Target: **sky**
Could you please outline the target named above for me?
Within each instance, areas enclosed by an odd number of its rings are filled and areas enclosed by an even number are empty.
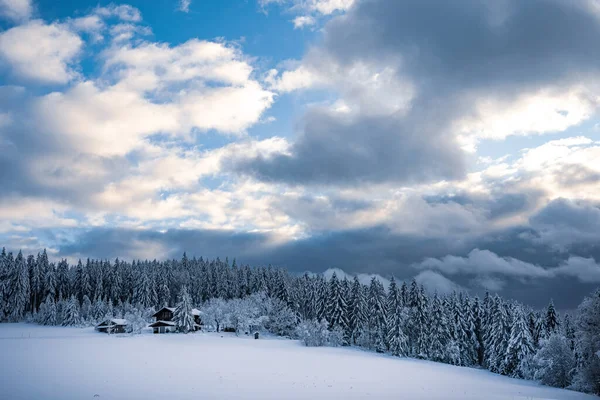
[[[488,291],[541,307],[552,297],[559,308],[574,308],[600,281],[600,54],[595,50],[600,36],[600,3],[596,0],[463,0],[455,3],[432,0],[173,0],[114,2],[98,1],[0,0],[0,246],[33,254],[46,248],[51,258],[166,259],[183,255],[228,258],[247,265],[279,265],[293,272],[331,272],[407,280],[414,278],[432,292],[466,290],[480,295]]]

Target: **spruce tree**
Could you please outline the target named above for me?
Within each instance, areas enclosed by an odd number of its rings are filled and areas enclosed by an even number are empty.
[[[559,320],[552,300],[551,299],[547,309],[545,319],[545,337],[547,338],[558,331],[559,325]]]
[[[529,378],[531,374],[531,359],[534,353],[533,341],[527,323],[525,312],[521,306],[516,306],[513,312],[513,320],[512,324],[502,372],[507,375],[519,378]]]
[[[10,295],[9,300],[9,315],[12,321],[19,321],[22,319],[30,298],[29,273],[25,260],[21,251],[19,253],[13,263],[9,258],[9,282],[10,286],[9,291]]]
[[[183,286],[180,293],[179,298],[179,302],[175,310],[173,318],[177,331],[185,333],[192,332],[194,331],[194,326],[195,322],[192,313],[192,301],[186,286]]]
[[[335,272],[334,272],[329,282],[329,288],[325,308],[325,317],[329,324],[329,329],[332,330],[336,328],[339,328],[346,331],[348,327],[347,305],[342,292],[342,288]]]
[[[446,350],[451,338],[445,311],[442,305],[442,302],[436,292],[431,303],[431,326],[428,332],[428,340],[429,358],[434,361],[443,362],[453,362],[447,356]]]
[[[357,344],[357,340],[365,328],[367,319],[366,308],[366,300],[363,286],[359,281],[357,277],[354,277],[351,292],[351,298],[349,306],[349,335],[352,344]]]
[[[74,326],[80,324],[80,317],[79,306],[77,300],[73,294],[67,302],[66,300],[64,311],[63,309],[62,324],[64,326]]]

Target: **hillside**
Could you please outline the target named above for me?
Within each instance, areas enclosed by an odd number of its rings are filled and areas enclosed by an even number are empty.
[[[484,371],[410,359],[401,359],[349,348],[305,348],[298,341],[270,338],[253,339],[212,333],[123,336],[111,336],[80,328],[45,327],[27,324],[0,324],[0,352],[3,356],[3,372],[0,376],[0,385],[4,394],[13,399],[147,399],[152,398],[193,399],[366,399],[592,399],[597,398],[580,393],[540,386],[533,382],[508,378]]]

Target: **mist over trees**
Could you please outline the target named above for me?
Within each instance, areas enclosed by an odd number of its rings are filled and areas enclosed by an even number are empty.
[[[463,366],[486,368],[493,372],[517,378],[537,380],[548,385],[600,394],[600,290],[585,298],[576,313],[560,315],[551,301],[546,310],[532,310],[519,303],[488,294],[482,299],[463,293],[453,293],[446,296],[430,295],[416,282],[398,282],[392,278],[387,289],[374,277],[368,285],[361,284],[358,279],[340,279],[335,273],[329,280],[318,274],[292,275],[282,268],[238,266],[236,262],[183,257],[177,260],[157,261],[87,260],[70,266],[65,259],[55,263],[49,261],[46,251],[25,257],[20,251],[16,256],[3,249],[0,255],[0,321],[11,322],[28,320],[47,325],[91,325],[108,318],[127,318],[132,331],[139,332],[146,326],[155,310],[165,306],[176,306],[174,321],[179,332],[193,332],[192,307],[201,310],[204,325],[218,331],[228,329],[237,333],[264,330],[277,335],[299,338],[308,346],[355,346],[400,357],[412,357]]]

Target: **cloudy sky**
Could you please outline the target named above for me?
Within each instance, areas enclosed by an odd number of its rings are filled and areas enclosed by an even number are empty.
[[[572,308],[600,282],[600,115],[600,3],[596,0],[463,0],[455,2],[432,0],[138,0],[125,3],[98,1],[0,0],[0,243],[9,249],[36,252],[46,247],[52,257],[153,258],[179,257],[184,250],[196,256],[228,256],[253,265],[276,264],[297,272],[338,268],[349,273],[416,278],[430,289],[442,292],[464,288],[478,294],[488,290],[539,306],[552,297],[560,308]]]

